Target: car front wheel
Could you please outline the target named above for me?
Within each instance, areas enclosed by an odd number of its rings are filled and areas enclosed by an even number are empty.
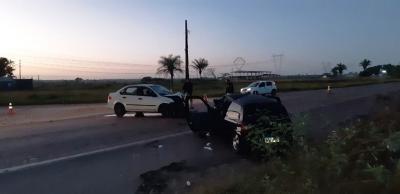
[[[114,106],[114,111],[116,115],[118,118],[122,118],[125,114],[126,112],[125,107],[121,104],[119,103]]]

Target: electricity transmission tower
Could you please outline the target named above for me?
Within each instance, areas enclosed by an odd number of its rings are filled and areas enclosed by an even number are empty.
[[[275,69],[275,73],[279,75],[281,72],[283,57],[285,55],[281,54],[276,54],[272,55],[274,67]]]

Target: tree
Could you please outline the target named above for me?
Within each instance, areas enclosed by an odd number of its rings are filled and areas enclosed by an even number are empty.
[[[340,63],[336,65],[337,70],[340,75],[342,75],[344,70],[348,69],[347,68],[347,66],[345,64],[341,63]]]
[[[13,61],[6,58],[0,57],[0,77],[8,76],[11,77],[13,76],[13,72],[15,69],[13,64],[15,63]]]
[[[367,67],[371,65],[371,61],[367,59],[364,59],[364,60],[360,62],[360,66],[364,69],[362,70],[366,70]]]
[[[182,61],[179,55],[175,56],[174,57],[171,53],[169,56],[165,57],[166,56],[161,56],[159,61],[157,62],[161,65],[160,66],[157,70],[158,75],[159,74],[163,74],[170,75],[171,80],[170,84],[170,88],[172,91],[173,87],[173,83],[174,73],[177,72],[183,72],[182,68],[181,70],[181,65]]]
[[[338,74],[338,68],[337,67],[333,67],[331,70],[333,78],[334,76],[335,78]]]
[[[148,76],[146,76],[142,78],[141,81],[143,83],[150,83],[152,81],[152,77]]]
[[[83,78],[79,77],[77,77],[76,79],[75,77],[75,82],[79,83],[83,81]]]
[[[338,74],[342,75],[344,70],[348,69],[347,68],[347,66],[345,64],[341,63],[338,64],[334,67],[331,69],[332,74],[335,78]]]
[[[195,70],[196,69],[199,73],[200,79],[202,74],[202,73],[208,66],[209,65],[207,60],[203,58],[198,58],[200,59],[196,59],[191,63],[193,63],[192,66]]]

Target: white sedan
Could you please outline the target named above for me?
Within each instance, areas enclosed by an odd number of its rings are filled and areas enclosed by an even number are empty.
[[[126,112],[136,112],[136,114],[142,114],[145,112],[160,113],[164,116],[170,116],[174,115],[179,108],[183,107],[182,95],[178,93],[172,94],[169,90],[164,87],[160,85],[148,84],[138,84],[134,85],[129,85],[122,88],[115,92],[108,95],[108,106],[114,110],[115,114],[119,117],[123,117]]]

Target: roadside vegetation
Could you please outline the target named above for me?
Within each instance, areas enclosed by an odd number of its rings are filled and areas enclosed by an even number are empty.
[[[128,84],[145,83],[149,83],[160,84],[169,87],[171,83],[166,79],[155,79],[148,77],[141,80],[123,81],[91,81],[87,80],[61,81],[38,81],[34,82],[34,90],[28,91],[6,91],[0,92],[0,105],[7,105],[10,101],[17,105],[53,104],[93,103],[106,103],[108,93],[116,91],[123,86]],[[400,81],[400,79],[376,78],[339,79],[328,79],[300,80],[277,80],[278,87],[280,92],[289,91],[324,89],[329,85],[334,89],[335,88],[374,84],[393,82]],[[224,80],[210,79],[202,78],[204,79],[196,79],[192,80],[194,91],[194,95],[206,95],[210,97],[224,95],[226,84]],[[234,81],[234,87],[237,92],[241,88],[246,86],[252,81]],[[174,80],[173,91],[181,91],[184,80]]]
[[[34,89],[23,91],[0,91],[0,105],[6,106],[10,102],[16,105],[62,104],[93,103],[105,103],[107,98],[108,93],[113,92],[122,87],[129,84],[146,83],[159,84],[171,89],[175,92],[182,91],[184,80],[180,79],[176,79],[176,74],[184,72],[181,66],[182,61],[179,55],[171,55],[165,56],[161,56],[158,62],[159,66],[156,71],[159,74],[165,75],[168,79],[144,77],[140,80],[128,80],[110,81],[102,80],[85,80],[79,77],[74,80],[46,81],[38,81],[34,80]],[[342,73],[348,68],[345,64],[339,63],[331,69],[331,73],[326,73],[318,78],[313,78],[297,79],[290,79],[276,78],[279,92],[307,90],[325,89],[329,86],[334,89],[337,88],[363,85],[384,83],[400,81],[400,65],[393,65],[389,64],[372,66],[372,61],[365,59],[360,62],[360,67],[363,69],[358,76],[347,77]],[[225,92],[226,87],[226,83],[223,77],[229,77],[229,74],[223,74],[221,79],[217,79],[215,69],[209,68],[210,64],[206,58],[199,58],[192,61],[191,67],[199,73],[199,79],[191,79],[193,84],[193,95],[202,96],[206,95],[210,97],[222,96]],[[15,78],[13,71],[15,70],[13,61],[6,58],[0,58],[0,77],[6,77]],[[237,92],[242,88],[248,85],[255,80],[236,80],[232,79],[234,86],[234,91]],[[204,77],[204,73],[207,73],[208,77]]]
[[[362,118],[358,118],[342,127],[332,131],[326,140],[322,143],[318,143],[304,136],[306,121],[301,119],[292,125],[274,126],[283,131],[293,131],[293,142],[290,149],[276,149],[278,145],[262,143],[262,139],[259,132],[265,129],[261,126],[255,126],[255,135],[249,136],[253,150],[258,150],[262,159],[255,163],[253,169],[244,171],[237,171],[235,178],[226,179],[222,181],[207,181],[207,177],[192,190],[193,193],[228,193],[232,194],[251,193],[358,193],[400,193],[400,120],[400,97],[378,96],[376,104],[381,108],[376,114]],[[260,125],[265,124],[269,118],[261,118]]]

